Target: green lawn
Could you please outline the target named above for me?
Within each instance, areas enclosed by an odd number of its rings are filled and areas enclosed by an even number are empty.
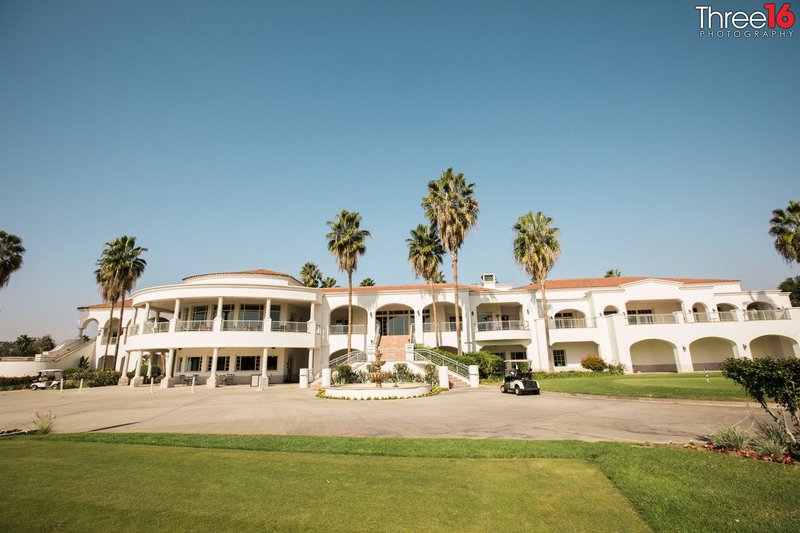
[[[620,376],[607,376],[582,378],[548,379],[540,380],[541,390],[563,392],[615,396],[710,400],[733,400],[744,401],[750,399],[739,385],[721,376],[720,372],[710,372],[708,384],[703,373],[656,374],[632,374]]]
[[[800,529],[800,511],[795,500],[800,491],[800,469],[703,452],[612,443],[414,439],[365,439],[306,437],[94,433],[0,440],[0,514],[4,530],[149,530],[153,529],[243,531],[279,530],[382,531],[521,530],[618,531],[795,531]]]

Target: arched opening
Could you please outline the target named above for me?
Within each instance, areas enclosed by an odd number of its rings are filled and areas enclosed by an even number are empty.
[[[455,304],[447,302],[436,302],[436,318],[438,322],[439,333],[455,331]],[[433,304],[426,305],[422,311],[423,329],[424,332],[434,332]]]
[[[603,316],[609,316],[619,314],[619,310],[616,306],[610,305],[609,305],[604,308],[603,312]]]
[[[487,331],[516,330],[522,329],[522,305],[515,303],[483,303],[476,307],[476,314],[477,328],[478,332]]]
[[[800,356],[800,352],[798,352],[798,342],[791,338],[778,335],[765,335],[753,339],[750,343],[750,354],[754,359],[758,358],[771,357],[777,359],[786,359]]]
[[[457,353],[457,349],[456,347],[448,346],[439,346],[438,349],[447,352],[455,354]]]
[[[393,336],[402,335],[406,336],[411,333],[414,317],[414,311],[411,307],[401,304],[388,304],[379,308],[376,312],[376,324],[382,336]]]
[[[79,336],[84,337],[91,339],[95,338],[99,334],[100,326],[98,320],[94,318],[90,318],[85,320],[79,328]]]
[[[774,320],[778,318],[775,308],[772,304],[765,302],[758,301],[758,302],[749,303],[746,308],[746,318],[749,320]]]
[[[720,321],[736,321],[736,312],[737,308],[735,305],[728,303],[721,303],[717,304],[716,308]]]
[[[727,339],[716,337],[707,337],[696,340],[689,345],[689,349],[694,371],[711,370],[719,370],[721,362],[728,358],[736,357],[735,348],[735,343]]]
[[[366,309],[362,307],[353,305],[352,310],[352,327],[348,329],[348,307],[344,306],[336,308],[330,312],[330,322],[329,330],[331,335],[346,335],[349,329],[355,334],[364,334],[367,330],[367,318],[368,314]]]
[[[550,325],[556,329],[579,328],[587,327],[587,321],[584,313],[578,310],[572,309],[565,309],[567,310],[562,310],[555,313],[554,318],[550,321]]]
[[[101,334],[101,344],[107,344],[111,346],[116,345],[119,326],[119,319],[115,317],[112,320],[106,321],[99,333]],[[109,338],[109,328],[110,330],[110,341]]]
[[[708,308],[703,302],[697,302],[692,305],[691,311],[692,313],[692,317],[694,322],[709,322],[710,320]]]
[[[341,357],[347,354],[348,353],[346,347],[345,349],[341,349],[330,353],[329,358],[328,357],[329,364],[335,362],[336,359]]]
[[[674,345],[666,341],[657,339],[647,339],[634,343],[629,350],[633,372],[677,372],[676,349]]]

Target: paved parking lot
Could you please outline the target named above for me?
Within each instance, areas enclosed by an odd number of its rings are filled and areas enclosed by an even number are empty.
[[[50,410],[57,415],[55,430],[59,432],[110,431],[346,436],[390,437],[487,438],[606,440],[661,442],[683,442],[709,432],[717,426],[737,423],[751,416],[762,416],[759,405],[734,402],[678,402],[670,400],[648,400],[577,397],[553,393],[523,397],[501,394],[497,387],[452,390],[438,396],[405,400],[357,401],[317,399],[313,390],[301,390],[295,385],[274,385],[262,391],[246,386],[233,386],[212,390],[198,386],[193,394],[188,387],[162,389],[105,387],[93,389],[58,391],[0,391],[0,429],[31,428],[35,412]]]

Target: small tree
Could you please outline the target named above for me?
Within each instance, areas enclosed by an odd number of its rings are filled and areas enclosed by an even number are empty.
[[[756,400],[777,424],[785,436],[786,440],[794,454],[800,453],[800,421],[798,417],[800,377],[800,359],[793,359],[780,360],[767,357],[754,360],[742,358],[728,358],[721,365],[722,375],[741,385],[750,396]],[[769,408],[768,400],[778,405],[777,409]]]
[[[595,372],[603,372],[607,368],[607,364],[602,358],[597,355],[588,355],[581,359],[580,363],[582,367],[588,370]]]
[[[791,305],[795,307],[800,307],[800,275],[793,278],[788,278],[778,285],[778,289],[784,292],[788,291]]]

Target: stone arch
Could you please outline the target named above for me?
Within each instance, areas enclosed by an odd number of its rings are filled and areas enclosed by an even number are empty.
[[[749,303],[746,307],[746,311],[751,311],[755,310],[762,311],[775,310],[775,306],[768,302],[758,301]]]
[[[737,321],[736,314],[738,309],[735,305],[728,303],[720,303],[716,305],[717,313],[720,321]]]
[[[115,345],[117,339],[119,324],[120,322],[118,317],[113,317],[112,319],[108,320],[104,323],[102,328],[99,333],[101,336],[101,344],[106,344],[108,338],[108,328],[110,327],[111,334],[110,338],[109,345]]]
[[[719,370],[721,362],[728,358],[736,357],[736,343],[728,339],[717,337],[703,337],[692,342],[688,347],[694,371],[711,370]]]
[[[660,339],[645,339],[632,344],[629,349],[632,368],[633,372],[678,372],[676,350],[675,345],[667,341]]]
[[[557,311],[553,316],[552,325],[557,329],[586,327],[586,316],[582,311],[570,308]]]
[[[85,336],[90,338],[95,338],[99,333],[100,329],[100,325],[99,321],[95,318],[92,317],[85,319],[79,328],[79,336]]]
[[[603,316],[607,316],[619,314],[619,308],[613,305],[608,305],[604,308],[603,312]]]
[[[800,356],[800,352],[798,349],[798,342],[792,338],[780,335],[764,335],[754,338],[750,343],[750,354],[754,359],[768,357],[779,359],[786,359]]]
[[[329,330],[331,335],[342,334],[346,335],[348,332],[348,308],[346,304],[332,309],[329,316]],[[353,334],[363,334],[367,332],[368,316],[368,312],[366,308],[356,305],[352,305],[352,330]]]
[[[379,307],[375,313],[375,320],[382,336],[410,335],[414,321],[415,311],[411,306],[399,303],[388,303]]]

